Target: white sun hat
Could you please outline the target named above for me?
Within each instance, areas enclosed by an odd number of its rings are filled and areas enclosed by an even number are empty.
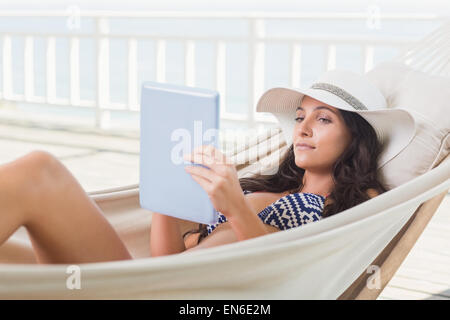
[[[308,96],[339,109],[357,113],[370,123],[376,132],[378,138],[382,145],[382,152],[378,160],[378,168],[380,168],[407,146],[415,135],[416,127],[414,117],[406,110],[401,108],[389,109],[385,98],[378,88],[365,76],[348,70],[334,69],[324,73],[308,88],[288,88],[280,87],[269,89],[260,97],[256,108],[256,112],[270,112],[277,118],[288,146],[292,145],[292,137],[295,124],[296,108],[300,105],[304,95]]]

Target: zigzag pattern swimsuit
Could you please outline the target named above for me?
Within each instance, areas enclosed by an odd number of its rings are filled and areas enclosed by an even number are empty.
[[[276,227],[281,230],[285,230],[301,226],[301,225],[320,220],[322,217],[321,215],[324,207],[325,197],[321,195],[310,193],[295,193],[284,196],[271,204],[257,214],[264,223]],[[208,236],[219,224],[227,221],[226,217],[218,211],[215,212],[218,214],[218,223],[207,225]],[[251,193],[251,191],[244,190],[244,194]]]

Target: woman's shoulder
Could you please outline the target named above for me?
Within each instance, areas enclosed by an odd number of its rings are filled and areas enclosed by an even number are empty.
[[[369,197],[369,198],[373,198],[379,195],[380,194],[376,189],[370,188],[366,190],[366,192]]]
[[[285,196],[291,193],[288,192],[278,193],[267,192],[263,191],[258,191],[256,192],[252,192],[247,194],[246,196],[249,200],[253,208],[259,211],[263,209],[272,203]],[[372,198],[380,194],[376,189],[370,188],[366,190],[367,195]],[[325,206],[329,204],[333,203],[333,201],[330,197],[326,197],[324,204]]]
[[[370,197],[368,198],[373,198],[379,195],[380,194],[376,189],[370,188],[366,190],[366,194]],[[327,205],[333,203],[333,200],[331,198],[327,197],[325,201],[325,205]]]
[[[288,194],[289,193],[277,193],[262,191],[256,191],[246,195],[246,197],[254,210],[258,212],[259,212],[274,202],[278,200],[284,196]]]

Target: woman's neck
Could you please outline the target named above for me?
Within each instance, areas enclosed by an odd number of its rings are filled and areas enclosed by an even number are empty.
[[[334,183],[330,172],[323,173],[307,171],[305,171],[303,178],[303,186],[301,192],[318,194],[325,197],[330,194],[334,187]]]

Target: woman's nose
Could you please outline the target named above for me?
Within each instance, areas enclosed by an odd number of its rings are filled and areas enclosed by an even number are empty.
[[[309,119],[304,118],[299,124],[298,122],[298,134],[302,135],[303,136],[310,136],[312,135],[312,131]]]

